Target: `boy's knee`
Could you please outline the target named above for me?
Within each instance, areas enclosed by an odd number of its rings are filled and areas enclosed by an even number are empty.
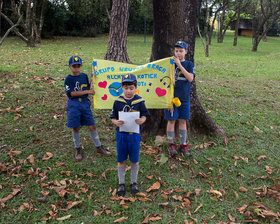
[[[125,166],[126,164],[126,160],[125,160],[121,162],[118,162],[118,166],[121,167]]]
[[[96,130],[96,125],[90,125],[92,126],[88,126],[90,131],[93,132],[97,131]]]
[[[76,133],[78,133],[80,129],[80,127],[76,127],[78,128],[73,128],[73,132]]]

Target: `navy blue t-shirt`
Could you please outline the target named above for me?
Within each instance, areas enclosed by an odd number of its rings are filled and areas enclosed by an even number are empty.
[[[147,108],[146,108],[144,99],[139,96],[140,95],[135,95],[133,98],[128,100],[126,99],[122,96],[118,97],[119,98],[115,100],[112,111],[110,115],[111,120],[113,118],[119,120],[119,111],[130,112],[140,112],[140,117],[145,116],[150,116],[150,114]],[[119,131],[119,127],[117,127],[117,131]]]
[[[188,81],[185,77],[181,70],[178,68],[176,64],[175,65],[175,80],[174,93],[174,97],[177,97],[181,100],[179,101],[189,102],[190,100],[190,96],[191,82]],[[182,66],[186,69],[187,72],[191,73],[195,76],[194,70],[194,66],[192,62],[190,61],[184,60],[186,61],[181,62]]]
[[[70,94],[71,92],[76,91],[80,91],[87,90],[89,86],[89,82],[88,77],[85,73],[81,73],[77,76],[73,76],[69,74],[66,78],[64,84],[66,93],[69,99],[82,98],[87,98],[88,96],[88,94],[82,95],[83,96],[72,97]]]

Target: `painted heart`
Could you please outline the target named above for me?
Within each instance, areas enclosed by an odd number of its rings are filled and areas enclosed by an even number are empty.
[[[99,82],[98,85],[100,88],[106,88],[107,84],[107,81],[102,81],[104,82]]]
[[[107,98],[107,94],[104,94],[104,96],[100,98],[103,100],[107,100],[108,96]]]
[[[157,87],[155,91],[156,93],[159,97],[166,95],[167,91],[164,89],[158,88]]]

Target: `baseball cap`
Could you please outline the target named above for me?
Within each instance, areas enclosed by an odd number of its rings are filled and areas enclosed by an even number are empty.
[[[175,47],[180,47],[186,49],[187,49],[187,44],[183,41],[177,41],[174,46]]]
[[[134,74],[127,74],[123,76],[122,79],[122,83],[133,83],[137,82],[136,77]]]
[[[78,56],[71,56],[69,60],[69,65],[72,66],[78,64],[82,65],[82,59]]]

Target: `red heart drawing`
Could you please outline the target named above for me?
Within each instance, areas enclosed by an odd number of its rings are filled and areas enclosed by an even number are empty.
[[[100,88],[106,88],[107,84],[107,81],[102,81],[104,82],[99,82],[98,85]]]
[[[166,95],[167,91],[164,89],[158,88],[157,87],[155,91],[156,93],[159,97]]]
[[[103,100],[107,100],[107,94],[104,94],[103,98],[102,96],[101,99]]]

